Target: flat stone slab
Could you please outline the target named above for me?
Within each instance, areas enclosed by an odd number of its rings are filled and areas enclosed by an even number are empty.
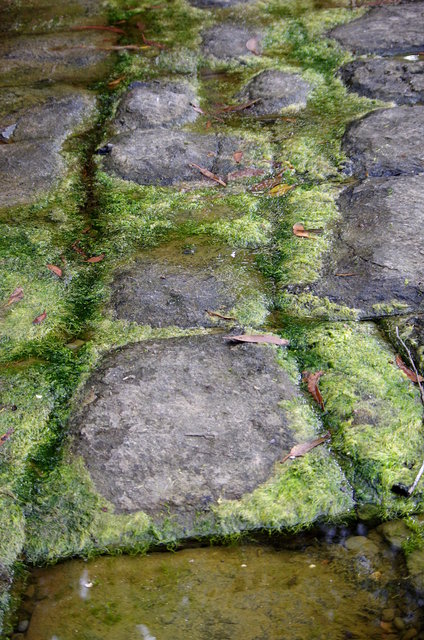
[[[305,81],[297,74],[288,73],[275,70],[267,70],[257,75],[237,94],[236,98],[241,101],[249,101],[258,99],[260,101],[241,113],[250,116],[278,114],[283,108],[291,106],[302,107],[306,106],[307,98],[311,88],[309,84]]]
[[[400,105],[405,104],[414,104],[424,102],[424,60],[411,61],[386,58],[384,59],[376,59],[356,61],[348,64],[340,70],[340,74],[343,80],[351,90],[363,96],[388,101],[392,101]]]
[[[229,60],[233,58],[237,58],[255,55],[246,47],[246,43],[253,38],[258,38],[258,48],[260,45],[261,35],[259,31],[235,24],[231,23],[220,23],[203,32],[202,50],[205,55],[210,55],[219,60]]]
[[[190,104],[199,105],[199,100],[192,86],[187,83],[165,83],[154,81],[152,82],[135,82],[130,85],[129,89],[120,102],[114,122],[112,127],[118,132],[131,131],[137,129],[148,129],[158,127],[168,127],[181,125],[195,121],[198,114]]]
[[[424,244],[424,181],[421,175],[415,176],[369,179],[344,191],[338,202],[343,217],[337,222],[336,237],[322,279],[316,288],[317,294],[327,296],[331,301],[360,310],[362,317],[375,317],[422,309],[424,302]],[[338,278],[337,273],[354,275]]]
[[[0,137],[5,144],[0,144],[0,181],[2,185],[2,207],[32,202],[50,190],[66,170],[66,164],[61,154],[61,148],[63,141],[87,120],[95,110],[95,97],[85,92],[68,92],[57,97],[49,96],[43,103],[35,105],[27,109],[21,108],[0,118]]]
[[[68,32],[34,35],[26,35],[13,38],[3,38],[0,44],[0,86],[19,85],[29,85],[39,82],[75,82],[79,84],[103,79],[111,68],[110,51],[106,48],[116,44],[116,35],[104,32],[90,31],[68,31]]]
[[[343,149],[350,158],[351,163],[350,168],[353,174],[361,178],[366,176],[379,177],[395,175],[413,175],[424,171],[424,106],[405,107],[395,107],[395,108],[376,111],[353,123],[346,132],[343,141]]]
[[[373,9],[360,18],[339,26],[332,30],[329,35],[335,38],[344,46],[357,53],[376,53],[386,55],[392,55],[418,52],[424,50],[424,2],[413,2],[397,6],[384,6]]]
[[[190,242],[186,240],[166,244],[137,259],[132,265],[116,274],[112,284],[111,304],[115,317],[154,327],[177,326],[183,328],[216,326],[219,318],[210,314],[206,311],[217,312],[230,317],[238,311],[233,309],[239,304],[263,300],[265,304],[266,285],[254,269],[251,258],[243,251],[234,252],[231,247],[212,244],[197,237]]]
[[[191,523],[199,512],[205,511],[220,498],[237,499],[269,478],[276,461],[289,451],[295,440],[285,412],[279,405],[280,400],[295,398],[296,389],[286,373],[276,362],[274,347],[249,344],[232,346],[221,336],[197,336],[140,343],[109,353],[87,383],[85,405],[73,420],[74,452],[82,455],[99,492],[114,504],[118,512],[125,513],[142,510],[155,517],[163,515],[174,516],[183,524]]]
[[[203,177],[199,170],[190,166],[192,162],[214,173],[224,177],[230,172],[242,169],[246,166],[252,166],[253,146],[247,142],[236,138],[227,138],[219,135],[203,134],[160,128],[161,129],[139,130],[114,137],[109,141],[112,146],[111,153],[104,157],[104,169],[110,173],[125,180],[130,180],[143,185],[171,185],[182,181],[195,182],[201,181],[206,186],[217,185],[211,180]],[[243,151],[243,161],[237,164],[233,158],[233,153],[238,150]]]

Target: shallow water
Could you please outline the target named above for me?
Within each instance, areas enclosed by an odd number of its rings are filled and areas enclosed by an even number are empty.
[[[374,532],[369,537],[355,536],[327,541],[310,540],[294,549],[249,544],[233,547],[216,547],[187,549],[174,553],[155,553],[140,557],[104,557],[91,561],[74,560],[48,569],[36,569],[32,575],[20,619],[31,619],[25,638],[29,640],[68,640],[76,638],[87,640],[124,640],[140,638],[146,640],[223,640],[229,638],[237,640],[281,640],[402,638],[408,630],[420,628],[418,603],[404,591],[406,582],[402,578],[401,558]]]

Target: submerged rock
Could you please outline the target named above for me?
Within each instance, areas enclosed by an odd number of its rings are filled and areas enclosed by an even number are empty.
[[[232,58],[236,58],[255,55],[245,45],[255,37],[258,41],[258,48],[260,44],[261,37],[258,31],[231,23],[223,23],[214,26],[204,32],[202,48],[205,55],[210,55],[220,60],[228,60]]]
[[[231,247],[206,243],[199,238],[193,238],[195,244],[189,245],[183,241],[161,247],[136,260],[130,267],[122,270],[115,276],[112,286],[111,304],[116,317],[156,327],[178,326],[183,328],[216,326],[219,317],[208,314],[207,311],[218,312],[225,316],[238,315],[239,310],[233,308],[250,304],[259,308],[256,312],[262,320],[266,312],[264,291],[266,287],[259,274],[254,271],[252,261],[242,252],[238,251],[239,257],[234,255]],[[258,320],[252,312],[249,317],[249,309],[241,316],[248,314],[248,324],[256,324]]]
[[[370,59],[351,62],[341,69],[340,75],[350,89],[366,97],[395,102],[399,104],[416,104],[424,101],[424,60],[414,61],[391,59]]]
[[[107,171],[116,176],[145,185],[170,185],[185,181],[194,182],[203,181],[206,187],[215,183],[208,178],[204,178],[199,170],[191,166],[191,162],[221,176],[226,176],[229,172],[242,169],[243,163],[236,163],[233,157],[235,151],[240,150],[244,151],[243,160],[249,166],[249,158],[254,150],[253,145],[239,139],[209,134],[202,134],[159,128],[160,129],[140,130],[122,134],[111,139],[112,151],[105,157],[104,164]]]
[[[341,44],[357,53],[377,53],[385,55],[392,55],[410,52],[418,52],[424,50],[424,2],[420,1],[396,6],[386,6],[375,8],[363,16],[346,24],[338,26],[330,32],[331,36],[337,39]]]
[[[156,518],[165,515],[175,517],[179,523],[191,526],[197,514],[206,511],[221,498],[236,499],[251,491],[270,476],[275,462],[289,451],[296,439],[290,429],[288,417],[278,403],[283,400],[294,399],[297,393],[296,388],[282,368],[276,363],[274,347],[249,344],[232,346],[220,335],[144,342],[110,353],[87,383],[88,403],[73,420],[74,450],[83,456],[98,491],[115,505],[119,512],[142,510]]]
[[[362,316],[377,317],[412,309],[418,310],[423,307],[423,284],[424,279],[423,244],[424,181],[421,175],[366,180],[362,183],[345,190],[338,201],[342,216],[337,223],[336,236],[322,278],[315,288],[320,294],[327,296],[330,300],[359,310]],[[336,277],[338,273],[353,274],[347,277]]]
[[[424,106],[404,107],[376,111],[353,123],[348,129],[343,140],[343,149],[350,158],[350,171],[361,178],[366,176],[375,177],[381,177],[397,175],[412,175],[424,172]]]
[[[262,72],[256,76],[237,94],[236,98],[240,101],[249,101],[258,99],[259,101],[244,112],[245,115],[261,115],[276,114],[284,108],[290,106],[305,107],[310,88],[310,85],[297,74],[288,73],[275,70],[268,70]]]
[[[130,131],[137,129],[148,129],[158,127],[167,127],[180,125],[195,121],[198,115],[191,105],[191,103],[199,105],[199,100],[192,86],[187,83],[165,83],[155,81],[151,82],[136,82],[132,83],[120,102],[114,122],[112,127],[118,132]]]

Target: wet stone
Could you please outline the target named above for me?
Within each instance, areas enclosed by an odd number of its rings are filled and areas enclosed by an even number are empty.
[[[26,35],[14,38],[4,38],[0,44],[0,86],[12,86],[32,84],[42,82],[48,83],[57,82],[70,82],[87,83],[103,79],[111,67],[111,56],[106,47],[116,44],[116,35],[104,32],[88,31],[71,31],[67,32],[39,35]]]
[[[410,107],[404,106],[390,109],[379,110],[353,123],[348,129],[343,140],[343,149],[350,158],[349,171],[361,178],[366,176],[375,177],[382,177],[396,175],[411,175],[420,173],[424,171],[424,106],[416,106]]]
[[[423,308],[423,286],[424,278],[423,243],[424,181],[420,176],[369,179],[344,191],[338,202],[343,217],[337,222],[336,237],[321,280],[314,290],[319,294],[327,296],[331,301],[359,310],[361,317],[377,317],[404,312],[411,309],[418,310]],[[352,277],[336,277],[337,273],[353,273]]]
[[[187,83],[163,83],[155,81],[152,82],[135,82],[130,85],[129,89],[120,102],[114,122],[113,127],[117,132],[131,131],[137,129],[146,129],[181,125],[195,121],[198,115],[190,103],[198,105],[199,101],[192,86]]]
[[[266,115],[277,114],[282,109],[289,106],[304,107],[310,90],[310,85],[298,75],[274,70],[269,70],[261,73],[254,77],[243,89],[236,97],[240,101],[249,101],[259,99],[259,102],[250,107],[243,113],[247,115]]]
[[[337,27],[330,32],[331,36],[335,38],[344,46],[357,53],[377,53],[385,55],[392,55],[418,52],[424,50],[424,2],[413,2],[397,6],[385,6],[373,9],[359,19]]]
[[[217,312],[225,316],[237,316],[237,305],[251,304],[263,304],[265,314],[265,285],[259,275],[254,272],[252,261],[246,253],[241,251],[233,252],[231,247],[208,244],[195,237],[192,243],[187,244],[187,240],[165,245],[136,260],[131,266],[121,271],[115,276],[112,286],[111,304],[115,317],[154,327],[177,326],[183,328],[216,326],[220,321],[217,316],[211,316],[207,311]],[[249,324],[255,324],[249,317]]]
[[[207,511],[219,498],[236,499],[255,488],[272,474],[274,463],[292,447],[294,438],[289,426],[288,417],[279,404],[283,399],[294,399],[296,388],[275,359],[276,349],[262,345],[231,345],[220,336],[197,336],[140,343],[109,353],[86,385],[87,403],[73,420],[74,452],[82,455],[99,492],[114,504],[118,512],[144,511],[158,519],[163,514],[175,517],[178,522],[190,528],[198,512]]]
[[[15,32],[21,34],[45,33],[46,31],[57,30],[73,25],[80,26],[84,24],[107,24],[107,20],[103,17],[98,15],[102,8],[98,0],[60,0],[54,3],[47,0],[25,0],[24,12],[20,0],[7,0],[4,6],[0,7],[0,31],[9,34]]]
[[[392,59],[372,59],[363,61],[355,61],[342,68],[340,72],[341,77],[351,90],[363,96],[388,101],[392,101],[398,104],[414,104],[424,102],[424,60],[412,61]]]
[[[119,135],[109,140],[112,147],[111,152],[104,158],[104,168],[112,175],[144,185],[171,185],[182,181],[201,182],[206,186],[217,185],[211,179],[203,178],[199,170],[190,166],[192,162],[220,176],[225,176],[230,172],[252,165],[251,155],[254,149],[249,143],[236,138],[228,138],[218,135],[200,134],[161,128],[160,129],[140,130]],[[243,151],[243,162],[238,164],[233,160],[233,153],[238,150]]]
[[[210,55],[220,60],[228,60],[232,58],[237,58],[254,55],[251,51],[247,49],[246,44],[252,38],[258,38],[258,47],[260,47],[260,36],[259,32],[249,28],[230,23],[223,23],[214,26],[204,32],[202,48],[205,55]]]
[[[0,123],[0,134],[6,144],[0,144],[0,178],[2,185],[2,207],[33,202],[53,187],[66,170],[66,163],[61,154],[62,142],[91,116],[95,108],[95,98],[87,93],[79,92],[68,92],[56,98],[51,95],[44,103],[35,105],[27,109],[20,109],[1,118]]]

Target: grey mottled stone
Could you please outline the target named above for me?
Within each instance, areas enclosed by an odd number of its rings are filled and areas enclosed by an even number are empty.
[[[243,26],[231,23],[221,23],[210,28],[203,33],[203,41],[202,48],[204,53],[221,60],[228,60],[232,58],[237,58],[254,55],[253,53],[246,48],[246,43],[252,38],[257,37],[260,44],[260,35],[259,31]]]
[[[260,345],[230,345],[222,336],[200,336],[140,343],[109,354],[86,385],[87,403],[73,421],[75,437],[74,450],[83,456],[98,490],[116,505],[118,512],[130,512],[141,509],[155,517],[165,512],[186,525],[219,498],[235,499],[252,490],[271,475],[274,463],[290,449],[295,439],[288,426],[287,416],[278,404],[281,400],[294,398],[297,389],[275,361],[275,349]]]
[[[229,246],[209,242],[195,236],[190,243],[187,239],[166,244],[137,259],[133,264],[117,273],[113,281],[111,303],[115,317],[157,327],[177,326],[183,328],[216,326],[219,319],[208,314],[207,310],[230,316],[237,312],[232,308],[238,304],[252,302],[259,304],[261,300],[265,304],[266,285],[254,269],[245,252],[240,250],[235,251]]]
[[[385,58],[351,62],[341,69],[340,74],[343,80],[350,89],[361,95],[371,98],[394,102],[398,104],[415,104],[424,102],[424,60],[414,61],[391,59]]]
[[[350,158],[352,172],[360,178],[367,176],[380,177],[395,175],[413,175],[424,171],[424,106],[405,107],[394,107],[396,108],[376,111],[353,123],[348,129],[343,140],[343,149]]]
[[[261,115],[276,114],[285,107],[292,106],[302,107],[306,105],[307,98],[310,91],[310,85],[297,74],[288,73],[275,70],[266,70],[257,75],[237,94],[236,98],[241,101],[249,101],[259,99],[259,102],[248,108],[243,114],[248,115]]]
[[[358,53],[379,53],[384,55],[423,51],[424,47],[424,2],[415,2],[407,4],[403,4],[399,6],[386,6],[375,8],[360,18],[346,24],[338,26],[329,33],[335,38],[344,46]]]
[[[421,175],[374,179],[369,179],[344,191],[339,200],[342,217],[337,223],[336,236],[322,277],[315,290],[321,295],[326,295],[331,301],[360,310],[362,317],[377,317],[410,309],[419,310],[424,308],[424,230],[424,182]],[[355,273],[353,277],[335,277],[335,273]]]
[[[130,131],[137,129],[146,129],[158,127],[171,127],[195,121],[198,114],[189,103],[199,104],[199,100],[192,86],[187,83],[166,83],[154,81],[150,82],[136,82],[132,83],[120,102],[113,125],[114,129],[118,132]]]
[[[111,138],[112,150],[104,159],[105,169],[110,173],[126,180],[131,180],[140,184],[172,185],[184,181],[195,182],[200,181],[210,185],[217,184],[202,176],[198,169],[191,167],[189,163],[194,163],[216,174],[225,176],[228,172],[240,169],[245,165],[235,163],[232,154],[237,150],[244,151],[243,162],[249,163],[249,153],[254,151],[253,146],[239,139],[222,137],[218,135],[193,133],[162,128],[160,129],[138,130]]]

